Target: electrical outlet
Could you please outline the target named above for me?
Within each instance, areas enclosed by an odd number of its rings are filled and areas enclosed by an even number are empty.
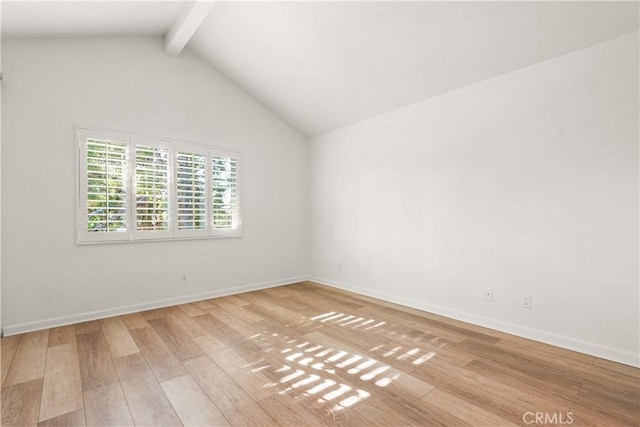
[[[486,289],[484,292],[484,299],[488,301],[493,301],[493,289]]]
[[[522,297],[522,307],[527,309],[531,309],[532,302],[531,301],[531,295],[527,294],[524,294]]]
[[[181,273],[180,276],[180,282],[182,283],[186,283],[188,281],[187,278],[187,274],[185,273]]]

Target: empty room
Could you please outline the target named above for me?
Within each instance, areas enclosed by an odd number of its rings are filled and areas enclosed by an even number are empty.
[[[640,149],[640,3],[636,1],[1,1],[0,261],[1,426],[624,426],[640,426]]]

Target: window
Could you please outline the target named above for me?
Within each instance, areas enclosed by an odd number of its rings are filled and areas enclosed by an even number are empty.
[[[217,230],[233,230],[239,226],[238,219],[238,193],[237,189],[238,175],[238,158],[233,156],[229,156],[229,153],[218,150],[211,150],[212,180],[212,227]]]
[[[162,239],[220,237],[241,236],[238,171],[240,159],[239,153],[196,145],[113,132],[101,131],[78,127],[77,132],[79,173],[77,219],[77,242],[81,243]]]
[[[182,147],[176,151],[176,172],[177,216],[177,231],[180,235],[187,236],[207,235],[207,150],[203,149],[199,150],[194,147],[190,148]]]
[[[135,172],[135,198],[136,202],[135,209],[135,234],[143,238],[145,234],[151,235],[152,232],[157,237],[171,237],[171,233],[169,209],[169,195],[170,191],[169,170],[170,161],[168,144],[154,145],[154,141],[145,141],[135,145],[135,160],[134,164]]]

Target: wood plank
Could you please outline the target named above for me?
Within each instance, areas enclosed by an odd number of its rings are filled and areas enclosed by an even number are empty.
[[[29,381],[43,377],[46,359],[48,336],[48,330],[40,331],[23,334],[17,348],[6,378],[4,386],[9,386]]]
[[[325,402],[318,400],[314,402],[304,402],[305,406],[309,408],[312,412],[326,424],[333,426],[350,426],[357,427],[361,426],[378,425],[367,418],[360,413],[356,411],[357,406],[352,408],[343,408],[330,402]]]
[[[231,295],[220,298],[220,299],[224,299],[227,302],[240,306],[246,306],[251,304],[251,302],[246,299],[241,295]],[[213,302],[217,299],[212,299]]]
[[[445,358],[451,364],[459,367],[463,367],[474,360],[474,356],[460,349],[453,347],[448,344],[440,345],[436,342],[432,342],[426,337],[420,337],[414,340],[393,339],[387,340],[377,345],[371,345],[367,353],[378,358],[386,363],[390,364],[405,372],[410,373],[429,360],[434,357]]]
[[[91,390],[84,393],[84,397],[87,426],[133,426],[134,424],[123,392],[119,383],[108,385],[104,387]]]
[[[266,298],[258,292],[250,292],[242,296],[253,304],[244,308],[259,316],[271,318],[286,325],[290,325],[307,320],[304,316],[297,313]]]
[[[309,285],[304,287],[308,297],[308,298],[316,302],[315,306],[319,306],[323,303],[338,310],[356,311],[366,306],[362,300],[353,297],[353,294],[342,292],[334,288],[330,288],[319,285],[315,286]],[[375,304],[371,300],[368,305]]]
[[[640,369],[635,367],[616,362],[603,359],[599,358],[595,358],[594,363],[595,366],[614,372],[628,376],[640,379]]]
[[[246,337],[231,327],[225,322],[209,314],[205,314],[194,318],[207,330],[210,335],[223,342],[239,354],[255,352],[260,350],[259,346],[252,342],[246,339]]]
[[[126,327],[130,330],[147,327],[151,327],[149,324],[141,313],[134,313],[130,314],[121,316],[122,319]]]
[[[443,320],[442,316],[427,312],[414,308],[397,304],[361,294],[357,294],[344,290],[321,285],[311,282],[305,282],[298,285],[293,285],[292,288],[295,288],[299,295],[304,295],[309,292],[313,292],[313,289],[323,289],[329,292],[329,294],[334,293],[346,298],[354,303],[358,304],[363,307],[372,306],[383,308],[386,307],[396,310],[416,315],[426,319],[437,320]]]
[[[275,420],[257,404],[250,397],[239,385],[207,356],[185,362],[185,366],[193,377],[232,425],[255,426],[276,426]]]
[[[223,309],[231,313],[243,321],[248,323],[257,322],[264,320],[264,318],[255,314],[248,310],[229,301],[225,298],[221,298],[213,300],[210,306],[206,311],[215,315],[214,310]]]
[[[82,427],[86,426],[84,407],[79,409],[38,423],[38,427]]]
[[[275,394],[259,401],[258,404],[275,419],[277,423],[283,426],[313,426],[328,425],[322,420],[302,405],[297,402],[290,396],[286,394]]]
[[[75,325],[76,334],[78,335],[93,332],[100,330],[100,325],[98,320],[92,320],[94,321],[89,321],[80,323]]]
[[[250,396],[256,401],[263,399],[280,391],[279,387],[266,377],[250,363],[244,360],[242,356],[232,350],[221,350],[216,346],[210,346],[210,337],[201,337],[196,340],[210,358],[228,375]]]
[[[590,356],[584,358],[585,355],[567,350],[564,352],[559,351],[548,345],[531,341],[529,345],[519,340],[513,341],[504,339],[494,345],[495,349],[504,351],[514,355],[519,355],[522,357],[538,360],[551,364],[555,367],[564,371],[570,369],[574,369],[581,366],[587,369],[592,369],[594,358]]]
[[[575,405],[570,411],[572,416],[573,422],[572,424],[578,426],[617,426],[636,426],[640,425],[640,418],[637,412],[630,417],[627,415],[622,415],[614,410],[602,411],[600,407],[596,406],[587,407],[580,405]],[[567,424],[566,412],[562,415],[564,415],[565,424]]]
[[[474,360],[465,367],[466,370],[482,375],[487,378],[493,379],[517,388],[525,387],[529,390],[535,390],[539,393],[545,394],[552,393],[557,396],[567,397],[576,395],[580,387],[564,386],[559,386],[555,384],[533,376],[525,375],[513,370],[506,366],[502,366],[499,362],[489,362],[478,360]]]
[[[48,347],[53,347],[61,345],[70,344],[76,345],[76,330],[75,325],[69,325],[50,329],[48,343]]]
[[[521,395],[520,400],[537,399],[537,406],[551,408],[572,408],[576,425],[607,425],[612,423],[617,424],[629,424],[637,412],[631,412],[627,409],[618,407],[614,409],[602,406],[601,402],[605,401],[614,406],[619,399],[596,399],[588,404],[588,399],[580,399],[574,392],[539,381],[534,377],[523,378],[513,373],[507,368],[501,368],[499,364],[489,364],[475,360],[465,368],[465,370],[479,374],[487,381],[498,381],[501,387],[507,386],[510,396],[503,397],[503,401],[511,399],[511,394]],[[514,417],[510,420],[515,423],[522,422]],[[495,390],[500,388],[495,386],[491,392],[485,393],[490,395]],[[500,398],[499,394],[488,398],[495,399]]]
[[[614,370],[604,368],[598,365],[587,365],[582,363],[572,364],[571,369],[567,370],[567,377],[585,384],[592,384],[605,389],[627,395],[632,400],[636,399],[638,391],[638,379],[634,375],[630,375]]]
[[[293,310],[300,313],[312,310],[317,308],[317,302],[305,298],[300,296],[296,291],[289,296],[284,299],[283,303],[285,304]]]
[[[284,285],[280,285],[282,286],[278,286],[267,288],[262,289],[258,291],[261,294],[265,294],[272,298],[278,299],[285,298],[291,296],[296,292],[292,288],[292,286]]]
[[[190,375],[186,375],[162,383],[161,386],[175,409],[184,426],[201,426],[205,425],[226,426],[230,425],[228,421]]]
[[[534,355],[549,360],[580,362],[587,365],[592,365],[596,357],[589,355],[573,351],[548,344],[531,340],[521,337],[505,334],[507,336],[495,344],[496,347],[508,349],[512,351],[516,351],[526,355]],[[462,326],[472,327],[475,328],[476,326],[460,322]]]
[[[216,353],[221,351],[224,352],[230,351],[228,347],[224,342],[217,340],[213,335],[207,335],[194,339],[194,341],[199,347],[203,352],[211,357]]]
[[[174,306],[165,319],[181,330],[191,339],[197,338],[208,334],[208,331],[194,318],[190,316],[183,311]]]
[[[210,299],[208,300],[198,301],[194,303],[193,304],[200,309],[205,312],[210,308],[213,306],[212,299]]]
[[[47,354],[46,365],[40,410],[39,420],[43,421],[73,412],[83,407],[83,395],[78,354],[76,344],[74,343],[49,347]],[[75,341],[75,335],[73,337]]]
[[[2,410],[1,423],[2,426],[29,426],[37,424],[42,389],[43,379],[39,378],[31,381],[23,382],[17,384],[2,388],[1,399],[1,406]]]
[[[387,404],[382,398],[373,398],[357,406],[354,411],[360,414],[368,420],[368,423],[363,425],[382,426],[402,426],[419,425],[410,418],[395,410],[392,405]]]
[[[140,353],[136,353],[113,360],[135,425],[158,426],[171,426],[180,425],[180,421],[162,389]]]
[[[91,332],[77,335],[77,342],[80,365],[80,371],[82,382],[82,387],[84,392],[104,387],[111,384],[118,382],[118,378],[114,368],[112,360],[110,356],[107,344],[100,329],[92,329]]]
[[[461,337],[466,340],[474,340],[489,344],[496,344],[500,339],[490,334],[485,330],[479,330],[467,328],[453,324],[443,322],[439,319],[435,320],[397,310],[388,307],[384,309],[385,314],[391,314],[394,319],[402,319],[403,323],[422,330],[427,330],[437,336],[442,336],[446,335],[450,336],[452,341],[456,341],[454,337]]]
[[[287,395],[306,408],[325,423],[331,425],[365,425],[370,424],[362,415],[352,410],[370,397],[370,393],[349,382],[346,378],[335,375],[328,371],[322,372],[311,370],[307,371],[295,368],[284,372],[285,376],[275,380],[285,388],[280,394]]]
[[[131,334],[136,342],[159,383],[187,374],[187,372],[168,347],[152,327],[148,327],[131,330]]]
[[[114,359],[132,354],[138,353],[139,349],[130,335],[128,330],[120,317],[112,317],[99,321],[112,358]]]
[[[185,334],[180,328],[171,322],[164,318],[155,318],[148,321],[157,333],[178,359],[182,362],[203,356],[204,354],[196,344],[189,338]]]
[[[470,425],[483,426],[514,426],[516,425],[485,410],[471,403],[457,397],[451,394],[438,389],[435,389],[427,394],[422,400],[445,411],[453,414],[463,422]]]
[[[159,309],[155,309],[144,311],[140,313],[144,318],[146,321],[159,318],[163,318],[167,316],[167,312],[165,308],[161,308]]]
[[[361,332],[336,328],[327,328],[311,334],[320,333],[326,338],[330,338],[335,342],[348,342],[350,347],[370,357],[376,358],[392,365],[397,369],[409,374],[419,367],[422,362],[435,354],[448,351],[434,346],[418,339],[407,339],[400,335],[395,337],[381,336],[378,331],[367,331]],[[458,361],[459,357],[454,357],[459,366],[464,366],[474,358],[470,356]],[[306,337],[313,336],[307,333]]]
[[[430,425],[453,426],[466,425],[463,421],[458,418],[456,413],[451,413],[428,404],[411,396],[407,396],[390,392],[385,389],[383,393],[376,392],[376,395],[383,396],[385,402],[397,412],[402,414],[403,416],[412,420],[411,424],[418,425]]]
[[[349,346],[328,337],[321,333],[315,332],[305,336],[314,344],[320,344],[327,348],[331,348],[337,351],[343,351],[349,353],[341,360],[336,360],[335,364],[337,372],[346,363],[348,363],[349,358],[359,357],[357,362],[344,367],[346,372],[346,379],[351,375],[359,375],[363,376],[378,369],[384,369],[383,374],[383,378],[388,378],[389,382],[385,386],[396,387],[403,390],[417,398],[422,398],[435,387],[410,375],[406,375],[394,367],[381,362]],[[376,362],[365,369],[359,370],[357,366],[369,360]],[[373,377],[372,381],[380,381],[380,378]],[[315,362],[310,360],[309,365]],[[351,370],[358,370],[358,372],[354,372]],[[330,357],[326,360],[330,361]]]
[[[189,304],[182,304],[175,306],[178,308],[183,311],[187,315],[192,317],[201,315],[206,313],[201,309],[197,306],[198,305],[191,303],[187,303]]]
[[[460,342],[466,339],[471,335],[478,336],[493,343],[499,340],[487,335],[469,331],[465,331],[439,322],[439,321],[426,318],[402,311],[397,310],[386,307],[379,309],[375,307],[368,306],[358,310],[358,314],[375,319],[376,322],[384,321],[385,323],[381,329],[382,331],[386,330],[401,335],[407,335],[418,330],[422,334],[426,334],[437,337],[449,343]],[[350,327],[353,329],[362,329],[356,324]]]
[[[502,372],[509,372],[515,377],[522,379],[524,383],[530,383],[534,381],[546,390],[563,390],[573,394],[577,393],[582,386],[582,383],[576,379],[569,376],[565,370],[561,369],[554,364],[541,359],[510,352],[500,348],[475,341],[466,341],[456,346],[476,356],[476,360],[467,365],[469,367],[480,368],[484,364],[488,364]],[[490,372],[490,370],[485,370],[485,372]]]
[[[421,367],[412,374],[418,378],[433,385],[437,388],[473,404],[499,417],[516,424],[520,423],[522,415],[534,407],[537,411],[548,412],[568,411],[571,407],[559,404],[558,399],[554,399],[546,394],[533,393],[519,389],[513,385],[508,385],[494,379],[486,377],[466,369],[454,367],[441,359],[434,359],[429,363]]]
[[[209,311],[206,315],[214,318],[231,328],[236,334],[236,338],[239,340],[246,340],[246,338],[254,335],[261,330],[261,324],[254,322],[249,322],[237,314],[243,309],[237,310],[230,310],[222,308],[222,306],[216,306]]]
[[[531,351],[527,352],[527,346],[521,342],[513,343],[502,341],[494,346],[514,354],[519,354],[526,358],[532,360],[532,364],[528,362],[522,366],[527,374],[539,378],[538,371],[540,366],[552,366],[548,371],[558,372],[561,377],[582,385],[593,385],[614,394],[623,395],[632,400],[638,401],[638,376],[631,373],[639,369],[630,367],[626,371],[622,369],[612,370],[597,364],[592,364],[593,357],[563,349],[555,349],[551,346],[531,341],[530,346]]]
[[[18,344],[22,337],[22,335],[15,335],[12,336],[0,338],[1,361],[0,368],[1,374],[1,378],[0,385],[4,385],[5,380],[8,374],[9,369],[13,360]]]
[[[586,402],[590,403],[589,408],[598,408],[598,412],[604,413],[624,424],[630,423],[632,424],[638,421],[640,416],[640,401],[637,397],[637,394],[620,392],[612,388],[604,388],[599,385],[593,385],[587,382],[579,392],[579,396]]]

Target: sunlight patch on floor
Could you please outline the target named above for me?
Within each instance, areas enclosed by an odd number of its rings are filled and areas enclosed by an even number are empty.
[[[279,394],[292,394],[297,399],[313,398],[315,403],[325,405],[330,404],[330,411],[339,411],[351,407],[370,397],[373,389],[365,390],[348,383],[350,377],[376,388],[385,388],[401,377],[402,373],[382,361],[386,358],[392,359],[418,367],[437,355],[436,351],[422,349],[419,345],[403,345],[406,341],[415,344],[421,339],[425,342],[425,334],[417,331],[409,333],[395,331],[387,322],[370,318],[332,311],[328,311],[309,318],[321,327],[342,327],[357,331],[370,331],[384,341],[372,346],[368,351],[361,353],[347,348],[342,350],[335,343],[333,346],[316,343],[309,334],[306,340],[266,331],[260,334],[254,334],[250,338],[266,352],[273,351],[268,359],[281,358],[284,364],[275,366],[264,360],[254,363],[252,372],[261,372],[270,378],[269,387],[276,386],[282,388]],[[375,353],[380,354],[381,360],[365,355]]]

